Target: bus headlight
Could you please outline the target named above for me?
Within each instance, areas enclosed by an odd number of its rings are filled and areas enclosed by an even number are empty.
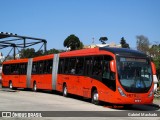
[[[154,89],[149,93],[148,97],[152,97],[154,93]]]
[[[126,97],[125,93],[123,91],[119,86],[118,89],[118,90],[121,96]]]

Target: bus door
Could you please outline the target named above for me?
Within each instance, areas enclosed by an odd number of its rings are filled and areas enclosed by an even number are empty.
[[[80,59],[75,57],[71,58],[68,59],[67,57],[65,60],[64,73],[67,74],[63,76],[63,82],[64,80],[67,84],[67,85],[69,92],[74,94],[81,95],[82,92],[81,85],[82,87],[81,82],[81,77],[82,79],[81,74],[82,71],[83,73],[83,68],[81,69],[80,63]],[[62,62],[61,60],[60,62]]]
[[[70,58],[69,61],[68,68],[67,72],[65,69],[65,73],[66,71],[68,75],[65,77],[67,78],[65,78],[68,84],[68,88],[71,94],[72,93],[79,94],[79,87],[78,89],[79,85],[79,76],[77,76],[76,71],[76,60],[78,60],[74,57],[75,58]],[[65,61],[65,65],[67,62],[67,58]]]
[[[57,81],[57,86],[58,84],[57,89],[58,91],[62,91],[63,89],[63,84],[65,80],[64,78],[65,74],[64,76],[65,72],[64,69],[66,69],[66,65],[63,63],[65,63],[65,59],[61,58],[59,60],[58,70],[58,74],[57,78],[58,76]]]
[[[25,88],[26,86],[26,84],[27,80],[26,82],[27,77],[26,73],[27,75],[27,63],[21,63],[23,64],[19,64],[19,69],[20,67],[19,72],[19,84],[20,86],[18,87],[22,87]]]
[[[39,80],[38,78],[38,84],[39,88],[44,89],[46,86],[46,80],[44,72],[46,72],[44,70],[45,68],[44,61],[40,61],[38,64],[39,68],[39,78],[38,76]]]
[[[52,73],[53,59],[49,59],[51,60],[47,60],[41,61],[39,63],[39,78],[40,78],[38,82],[39,82],[39,87],[43,89],[52,89]]]
[[[44,68],[43,64],[44,66],[43,61],[38,61],[40,62],[33,62],[32,69],[32,76],[31,77],[32,81],[35,81],[38,89],[42,89],[45,83],[43,85],[43,83],[45,80],[43,72],[43,66]]]
[[[14,87],[19,87],[20,85],[19,81],[20,79],[19,71],[18,67],[19,69],[19,64],[12,64],[11,67],[11,75],[10,80],[11,80]]]
[[[92,57],[86,57],[84,63],[84,67],[85,65],[84,70],[84,78],[82,82],[83,84],[82,83],[83,89],[83,96],[87,98],[91,97],[90,96],[91,86],[91,78],[90,78],[92,71],[93,62]]]
[[[84,78],[85,80],[84,71],[84,57],[77,57],[76,62],[76,68],[75,72],[76,76],[76,84],[75,82],[76,86],[76,93],[79,95],[83,96],[83,87],[85,83]]]
[[[45,88],[43,89],[52,89],[52,71],[53,63],[53,59],[49,59],[51,60],[45,60],[44,63],[44,71],[43,69],[44,73],[44,77],[43,75],[44,79],[42,82],[45,82],[45,87],[44,85]]]

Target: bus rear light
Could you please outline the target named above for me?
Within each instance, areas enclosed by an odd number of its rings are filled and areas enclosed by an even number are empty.
[[[125,93],[123,91],[119,86],[118,89],[118,90],[121,96],[126,97]]]

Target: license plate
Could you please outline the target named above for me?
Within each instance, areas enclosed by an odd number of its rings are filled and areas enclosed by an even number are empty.
[[[142,101],[139,99],[135,99],[136,104],[137,103],[140,103]]]

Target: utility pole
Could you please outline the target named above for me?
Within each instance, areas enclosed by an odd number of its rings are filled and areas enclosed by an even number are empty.
[[[92,44],[94,44],[94,37],[93,36],[92,41],[93,39]]]

